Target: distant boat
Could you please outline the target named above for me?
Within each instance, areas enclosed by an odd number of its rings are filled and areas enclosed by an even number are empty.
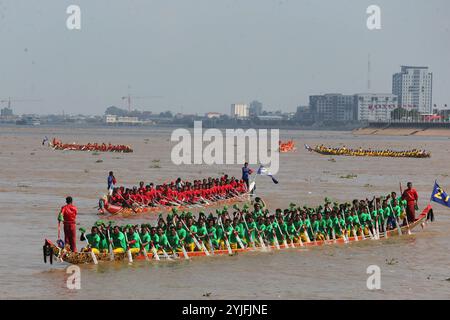
[[[40,119],[38,116],[23,116],[21,119],[16,121],[16,125],[25,125],[38,126],[41,124]]]

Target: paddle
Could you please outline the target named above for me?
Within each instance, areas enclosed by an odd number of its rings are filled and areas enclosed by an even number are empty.
[[[225,241],[229,255],[232,255],[233,253],[230,244],[228,240],[228,237],[225,231],[222,221],[221,217],[219,215],[218,219],[218,223],[221,227],[222,228]]]
[[[115,260],[113,247],[112,244],[112,240],[110,236],[110,232],[108,227],[107,232],[109,242],[109,246],[110,260],[113,261]]]
[[[264,240],[261,235],[261,231],[258,230],[257,226],[255,226],[256,232],[257,230],[259,242],[262,249],[264,251],[268,250],[265,244]]]
[[[344,240],[344,243],[348,243],[349,242],[347,238],[346,234],[342,228],[340,223],[338,219],[337,223],[339,228]]]
[[[272,233],[274,241],[275,247],[276,245],[277,250],[280,250],[281,249],[279,244],[275,230],[273,228],[273,224],[272,226]]]
[[[157,261],[160,261],[160,258],[158,254],[155,246],[153,241],[151,241],[151,250],[153,254],[153,255]]]
[[[355,239],[355,241],[359,241],[359,240],[356,230],[354,226],[354,224],[355,223],[351,222],[352,230],[353,235]]]
[[[148,253],[144,245],[143,244],[142,239],[139,233],[138,232],[139,239],[141,243],[142,250],[145,257],[146,262],[147,261],[151,261],[150,260],[148,256]]]
[[[409,223],[406,211],[403,207],[403,213],[404,213],[407,226],[407,231],[408,235],[409,235],[413,234],[411,232]]]
[[[376,219],[375,225],[377,234],[377,238],[380,239],[379,226],[379,214],[377,206],[377,200],[375,197],[375,209],[376,215],[375,219]]]
[[[195,236],[190,230],[185,223],[183,219],[180,219],[180,220],[183,224],[183,225],[189,233],[191,236],[196,246],[200,251],[204,251],[206,256],[210,256],[210,254],[206,248],[205,249],[204,243],[202,246],[199,242]]]
[[[253,239],[252,233],[250,231],[247,223],[245,217],[246,216],[241,213],[243,212],[240,212],[241,217],[242,217],[246,228],[249,235],[249,239],[252,244],[253,249],[256,250],[256,245]]]
[[[190,260],[190,257],[189,257],[187,252],[184,246],[184,243],[182,242],[180,242],[183,255],[184,256],[186,260]]]
[[[286,229],[287,236],[289,237],[292,249],[293,248],[295,248],[294,240],[294,236],[289,233],[288,229]],[[302,246],[304,245],[302,244],[301,244]],[[301,242],[301,239],[300,240]]]
[[[312,230],[312,226],[310,223],[309,227],[311,232],[314,239],[315,246],[316,244],[317,246],[317,233],[314,233],[313,228]]]
[[[398,219],[395,213],[395,211],[394,211],[391,203],[389,203],[390,207],[392,211],[392,215],[393,215],[396,225],[396,226],[398,233],[399,236],[402,236],[402,232],[400,226],[398,222]]]
[[[133,261],[132,255],[129,245],[127,236],[127,232],[125,230],[124,234],[127,245],[127,255],[129,263],[132,263]]]
[[[281,229],[279,223],[276,223],[276,224],[281,235],[282,236],[283,244],[286,247],[284,248],[289,248],[289,246],[285,237],[284,234],[283,234]],[[276,235],[275,233],[275,237],[276,239]]]
[[[161,245],[161,248],[160,248],[163,253],[163,256],[168,260],[172,260],[172,259],[167,253]]]
[[[241,248],[244,249],[246,248],[238,234],[238,233],[233,227],[233,232],[236,239],[236,240]]]
[[[371,229],[371,226],[373,231],[372,217],[371,219],[370,210],[368,204],[366,206],[367,211],[366,216],[367,214],[370,218],[370,224],[371,225],[367,224],[367,228],[369,235],[371,239],[371,240],[375,240],[374,236],[370,229]],[[366,228],[363,228],[363,232],[364,230]]]
[[[99,264],[98,263],[97,258],[95,254],[92,250],[92,248],[89,243],[87,238],[83,232],[83,237],[86,242],[87,246],[88,251],[89,250],[91,257],[95,265]]]

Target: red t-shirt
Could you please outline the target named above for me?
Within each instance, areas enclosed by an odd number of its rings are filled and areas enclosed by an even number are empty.
[[[72,204],[67,204],[61,208],[62,214],[64,219],[64,223],[70,224],[74,224],[76,221],[77,212],[77,208]]]
[[[408,190],[408,189],[404,191],[403,196],[402,194],[402,199],[406,200],[408,204],[414,203],[414,201],[418,200],[418,194],[416,190],[412,188],[413,189]]]

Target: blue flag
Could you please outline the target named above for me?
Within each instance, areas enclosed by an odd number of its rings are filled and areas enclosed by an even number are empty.
[[[431,196],[431,200],[438,203],[448,207],[450,208],[450,196],[435,182],[434,188]]]

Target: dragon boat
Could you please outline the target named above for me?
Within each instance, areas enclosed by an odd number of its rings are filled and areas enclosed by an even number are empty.
[[[306,149],[311,152],[315,152],[323,155],[342,156],[349,156],[372,157],[385,157],[408,158],[431,158],[431,153],[424,150],[420,150],[416,149],[401,151],[388,150],[362,149],[351,149],[344,147],[334,148],[321,145],[313,148],[306,145],[305,146]]]
[[[48,260],[51,264],[55,258],[58,261],[73,264],[94,264],[93,253],[89,251],[85,252],[72,252],[66,247],[62,248],[46,238],[43,247],[44,263]],[[418,217],[416,221],[410,223],[398,229],[386,230],[386,236],[383,232],[379,234],[379,240],[393,237],[397,237],[401,235],[408,235],[411,231],[419,226],[423,227],[433,213],[431,205],[428,205]],[[349,243],[354,243],[360,241],[378,241],[367,237],[363,240],[361,237],[350,236],[347,238],[338,238],[335,240],[321,240],[292,244],[296,248],[307,248],[318,247],[326,245],[345,245]],[[96,260],[101,263],[114,262],[129,262],[130,258],[126,252],[114,254],[114,261],[112,261],[110,254],[106,253],[95,254]],[[216,255],[219,256],[229,255],[230,253],[228,250],[214,250],[213,252],[197,251],[187,252],[188,257],[191,258]],[[142,252],[138,253],[130,253],[133,261],[143,261],[147,260],[152,263],[158,263],[153,253],[147,253],[147,258]],[[246,247],[248,248],[231,249],[231,253],[231,255],[257,251],[264,251],[264,248],[258,247]],[[169,260],[186,259],[181,251],[180,253],[171,254],[166,256],[160,255],[160,260]],[[277,246],[266,246],[265,251],[273,251],[278,250]],[[293,250],[292,246],[286,247],[280,243],[280,250]]]
[[[248,201],[250,198],[250,193],[246,192],[229,198],[212,201],[195,203],[196,204],[180,204],[147,206],[141,205],[133,204],[132,208],[129,208],[114,204],[110,204],[107,199],[109,198],[105,195],[99,202],[99,210],[100,214],[104,214],[106,212],[112,215],[121,215],[125,216],[132,215],[150,213],[161,213],[170,211],[174,208],[182,210],[190,209],[195,208],[205,208],[227,204],[232,204],[234,203]]]
[[[48,143],[49,147],[50,147],[54,150],[71,151],[106,152],[128,153],[132,153],[133,149],[127,145],[115,145],[103,143],[90,143],[86,144],[70,143],[64,143],[59,140],[55,138],[50,142]]]

